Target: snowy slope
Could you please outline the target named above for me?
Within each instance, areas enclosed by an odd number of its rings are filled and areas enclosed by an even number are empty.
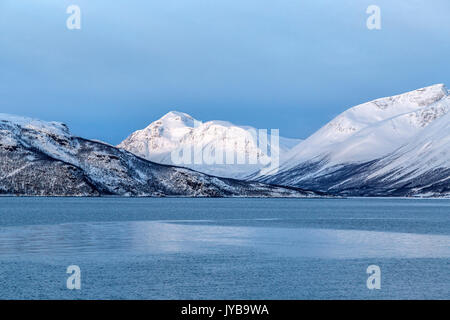
[[[370,184],[377,185],[377,194],[383,194],[383,183],[375,180],[384,175],[383,180],[387,189],[390,184],[402,181],[406,182],[434,169],[442,171],[450,167],[448,156],[441,148],[445,148],[445,142],[450,134],[448,127],[450,104],[450,97],[445,85],[440,84],[391,97],[380,99],[354,107],[344,112],[307,139],[291,150],[287,160],[282,165],[279,173],[271,176],[252,176],[252,179],[285,185],[313,187],[322,190],[342,191],[351,187],[353,193],[366,194],[370,188]],[[406,172],[408,166],[412,171],[400,179],[400,174],[388,176],[395,172]],[[436,179],[446,179],[445,172],[441,178],[440,174]],[[401,187],[403,193],[409,191]]]
[[[72,136],[66,125],[55,122],[48,122],[27,118],[0,114],[0,194],[6,194],[52,196],[90,196],[109,195],[132,196],[194,196],[221,197],[225,196],[286,197],[304,197],[317,196],[316,193],[295,188],[286,188],[262,184],[257,182],[251,183],[229,179],[217,178],[187,169],[157,164],[138,157],[128,152],[103,143]]]
[[[395,170],[401,167],[404,174],[410,174],[409,178],[418,176],[437,168],[450,168],[450,113],[447,113],[446,115],[438,119],[431,124],[424,130],[415,136],[410,143],[395,151],[383,160],[387,164],[382,168],[374,173],[369,177],[374,177],[382,175]]]
[[[249,129],[257,133],[256,129],[251,127],[237,126],[225,121],[212,121],[201,123],[185,113],[172,111],[143,129],[133,133],[121,143],[118,147],[155,162],[166,164],[175,164],[218,176],[234,178],[241,178],[254,172],[267,165],[270,161],[271,139],[270,132],[268,132],[267,143],[267,148],[262,148],[258,141],[257,136],[249,135]],[[280,137],[279,142],[281,158],[294,146],[302,140],[284,138]],[[188,161],[182,163],[174,162],[171,153],[176,150],[181,150],[187,148],[191,150],[191,156]],[[217,151],[224,154],[223,161],[206,161],[203,154],[215,155]],[[233,163],[227,163],[225,156],[228,153],[234,154],[236,159]],[[257,163],[251,164],[249,160],[253,156]],[[240,156],[245,160],[240,163],[237,160]]]
[[[366,161],[374,159],[387,154],[408,143],[411,138],[435,119],[440,117],[448,112],[450,107],[450,100],[447,89],[441,84],[417,90],[404,94],[376,100],[353,107],[338,116],[310,137],[291,150],[289,157],[283,167],[287,169],[296,165],[302,161],[323,157],[327,157],[330,165],[349,162]]]
[[[366,181],[375,181],[380,180],[384,182],[389,181],[399,186],[407,186],[412,190],[415,195],[432,196],[450,196],[450,112],[433,122],[411,140],[412,141],[376,163],[376,169],[366,177]]]

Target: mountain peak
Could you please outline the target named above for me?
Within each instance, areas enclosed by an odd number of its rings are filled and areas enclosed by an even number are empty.
[[[371,102],[379,107],[379,108],[384,109],[390,105],[409,105],[413,107],[421,107],[428,106],[436,102],[449,95],[448,90],[444,84],[437,84],[404,93],[389,97],[386,97],[375,100]]]
[[[196,120],[186,113],[171,111],[158,120],[154,122],[145,129],[136,131],[117,146],[148,160],[159,163],[168,164],[173,164],[171,155],[173,151],[182,150],[190,150],[195,159],[204,155],[229,154],[236,155],[236,159],[246,158],[245,162],[254,157],[258,159],[265,157],[267,152],[257,139],[249,138],[249,133],[245,130],[258,130],[252,127],[238,126],[226,121],[213,120],[203,123]],[[197,160],[185,161],[184,166],[210,174],[226,177],[235,178],[246,176],[261,168],[265,164],[259,163],[225,164],[223,155],[222,160],[209,164],[202,160],[196,163]],[[301,141],[279,137],[279,145],[281,153],[291,148]],[[267,148],[271,147],[272,137],[271,135],[267,137]]]
[[[445,84],[441,83],[433,85],[423,88],[423,89],[432,88],[440,89],[441,90],[448,94],[449,93],[447,88]]]
[[[437,84],[392,96],[385,97],[373,100],[353,107],[343,112],[329,123],[328,126],[336,127],[339,131],[348,134],[352,134],[362,128],[370,124],[385,120],[404,114],[417,111],[421,109],[433,107],[440,103],[448,104],[449,92],[444,84]]]
[[[19,116],[10,114],[0,113],[0,122],[6,123],[10,123],[16,125],[20,127],[32,129],[60,135],[69,135],[69,130],[66,124],[59,122],[52,121],[50,122],[36,119],[28,117]]]
[[[194,119],[193,117],[186,113],[181,112],[177,111],[170,111],[162,117],[161,116],[160,120],[166,120],[183,121],[193,121]]]
[[[412,91],[405,94],[433,97],[437,99],[438,100],[444,97],[449,95],[449,92],[445,84],[441,83],[422,88]]]

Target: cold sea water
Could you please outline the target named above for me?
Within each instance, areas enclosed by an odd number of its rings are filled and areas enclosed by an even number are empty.
[[[373,198],[335,199],[201,199],[179,198],[32,198],[0,197],[0,299],[450,299],[450,200]],[[372,265],[380,266],[380,289],[367,289],[367,268]],[[67,268],[72,265],[79,266],[81,289],[67,289]]]

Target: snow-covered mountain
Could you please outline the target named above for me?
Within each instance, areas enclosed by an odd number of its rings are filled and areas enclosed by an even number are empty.
[[[182,112],[171,111],[158,120],[153,122],[147,127],[133,133],[117,146],[148,160],[164,164],[178,165],[221,177],[240,178],[247,176],[270,164],[271,160],[272,139],[271,132],[267,132],[267,144],[262,145],[257,129],[247,126],[237,126],[225,121],[210,121],[203,123]],[[278,137],[280,162],[284,156],[293,147],[302,140]],[[185,162],[174,161],[172,154],[182,150],[190,150],[190,155]],[[233,154],[233,161],[227,161],[226,154]],[[218,162],[215,157],[216,153],[222,155]],[[246,159],[240,162],[236,159]],[[252,157],[257,161],[251,162]],[[211,159],[207,161],[206,156]]]
[[[449,142],[450,136],[449,124],[450,98],[448,90],[442,83],[396,96],[379,99],[348,109],[291,150],[278,173],[270,176],[255,174],[251,179],[285,185],[306,187],[352,195],[445,195],[449,194],[450,148]]]
[[[132,196],[194,196],[221,197],[225,196],[256,197],[311,197],[319,194],[295,188],[286,188],[255,182],[250,183],[231,179],[214,177],[187,169],[153,163],[110,145],[96,141],[88,140],[71,135],[66,125],[56,122],[48,122],[22,117],[0,114],[0,194],[34,195],[45,196],[90,196],[109,195]]]
[[[242,176],[263,165],[216,165],[195,164],[196,152],[202,154],[232,151],[237,157],[265,159],[270,158],[267,151],[248,133],[252,128],[235,126],[227,122],[215,121],[200,123],[187,114],[171,112],[144,129],[134,133],[117,147],[71,135],[66,125],[56,122],[47,122],[22,117],[0,114],[0,194],[93,196],[104,195],[139,196],[253,196],[312,197],[322,194],[304,190],[315,190],[342,195],[367,196],[421,196],[450,197],[450,94],[446,87],[440,84],[391,97],[379,99],[348,109],[307,139],[296,145],[296,141],[280,138],[280,169],[269,174],[254,173],[245,181],[216,177],[184,168],[152,162],[171,163],[174,151],[192,147],[194,164],[190,166],[204,171],[226,176]],[[269,134],[267,144],[270,149],[271,139]]]

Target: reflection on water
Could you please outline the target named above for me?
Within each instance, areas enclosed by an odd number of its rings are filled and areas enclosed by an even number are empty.
[[[292,228],[195,225],[193,221],[172,222],[148,221],[132,221],[128,222],[101,222],[9,227],[0,228],[0,257],[34,255],[41,256],[52,255],[103,255],[189,253],[221,253],[225,247],[227,251],[240,248],[256,250],[267,254],[296,257],[327,258],[414,258],[450,258],[450,236],[387,232],[350,230]]]

